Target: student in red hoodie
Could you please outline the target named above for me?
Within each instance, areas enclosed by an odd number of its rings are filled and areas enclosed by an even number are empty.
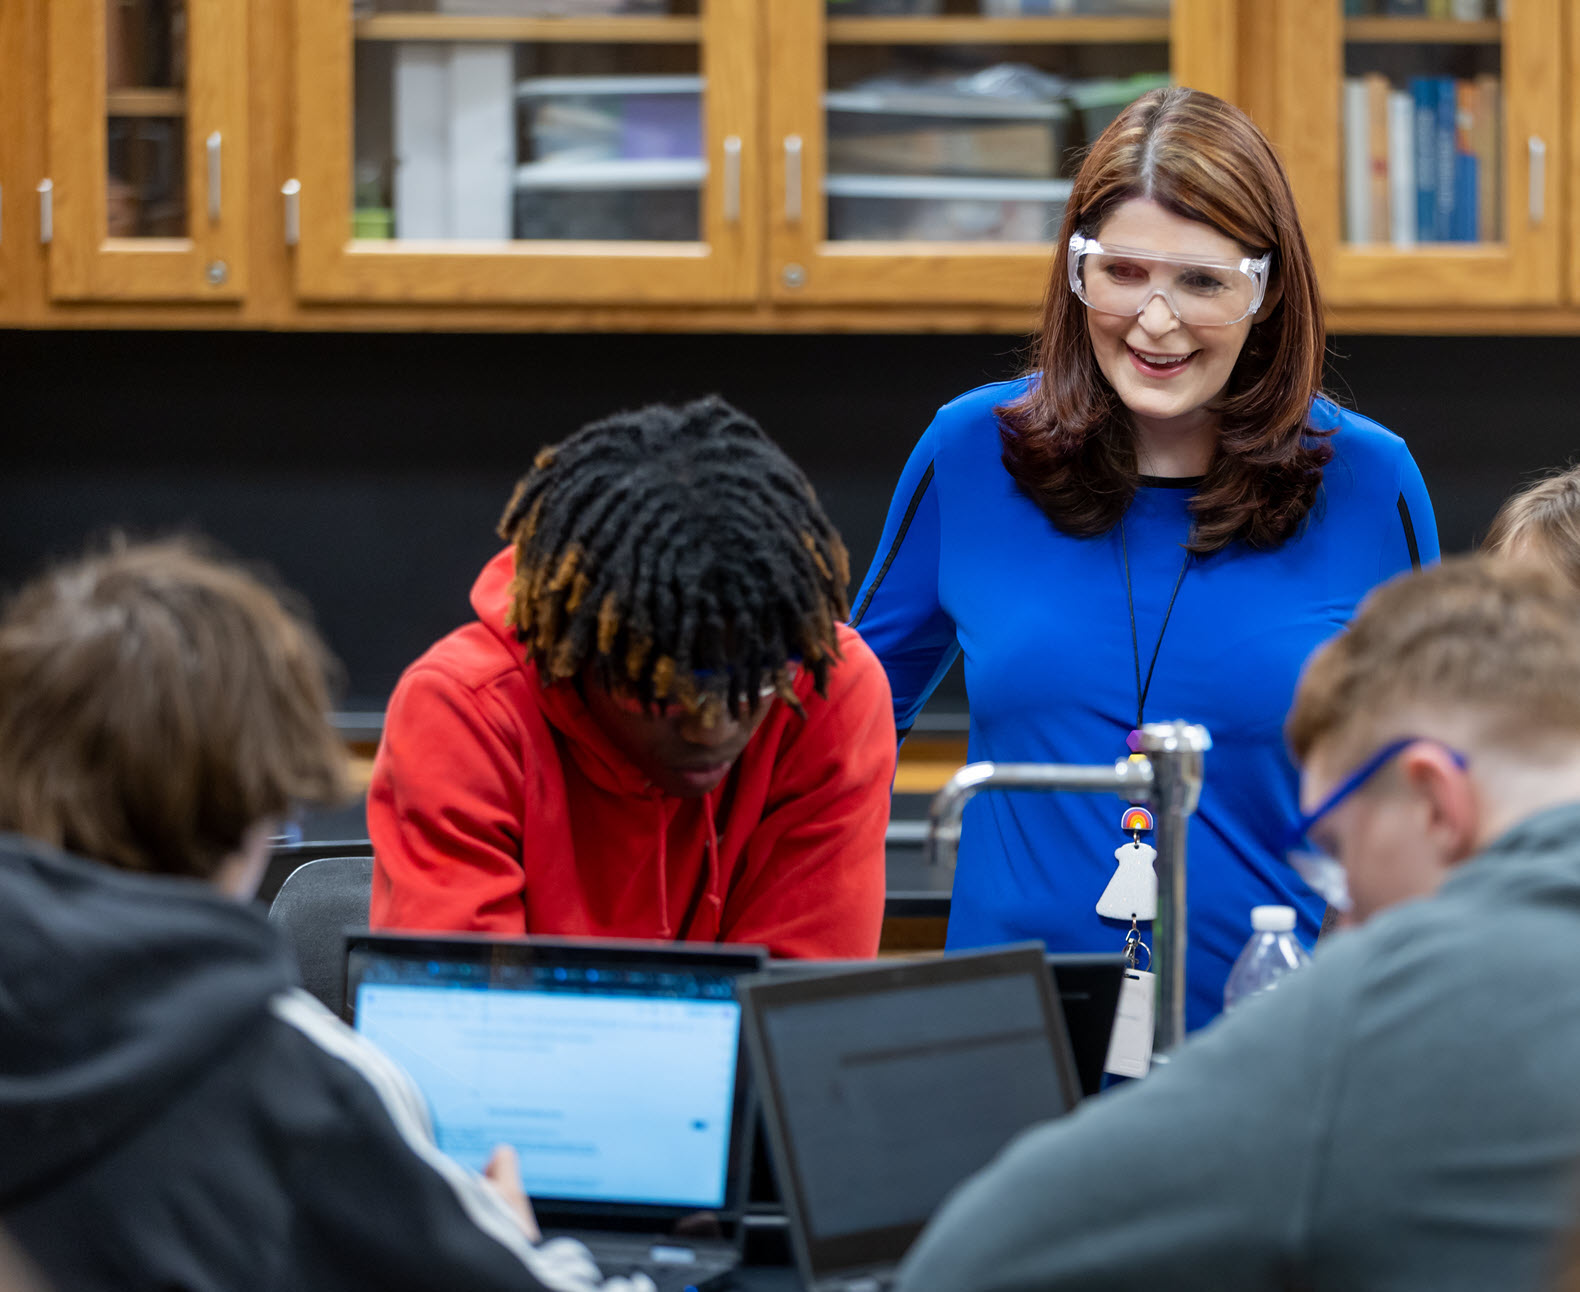
[[[370,921],[381,927],[760,943],[779,956],[858,957],[876,953],[885,894],[884,840],[895,755],[890,694],[882,667],[847,625],[848,555],[804,476],[752,420],[716,397],[678,407],[657,406],[611,416],[540,452],[506,508],[499,533],[512,544],[486,565],[470,595],[478,620],[446,636],[408,668],[391,698],[367,809],[376,858]]]

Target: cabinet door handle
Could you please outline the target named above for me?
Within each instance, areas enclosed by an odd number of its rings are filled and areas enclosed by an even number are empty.
[[[802,164],[803,142],[799,134],[790,134],[783,139],[785,196],[784,201],[784,219],[787,224],[799,223],[802,215]]]
[[[1547,148],[1544,140],[1538,136],[1532,135],[1528,140],[1529,178],[1529,221],[1534,226],[1539,226],[1543,221],[1545,214],[1546,164]]]
[[[729,135],[723,140],[724,166],[724,191],[723,195],[724,217],[728,223],[734,224],[739,222],[741,215],[742,183],[741,167],[742,153],[742,139],[737,135]]]
[[[282,186],[281,191],[283,201],[284,235],[285,245],[293,247],[299,244],[300,236],[300,207],[299,202],[301,186],[297,178],[288,179]]]
[[[222,201],[222,133],[216,130],[207,137],[206,143],[207,165],[207,194],[208,220],[210,224],[217,224],[221,221]]]
[[[39,236],[41,244],[50,244],[53,238],[53,181],[47,178],[40,181],[36,187],[39,198]]]

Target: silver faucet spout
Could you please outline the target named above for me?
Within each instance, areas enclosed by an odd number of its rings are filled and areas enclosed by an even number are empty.
[[[1155,979],[1154,1052],[1159,1063],[1184,1037],[1186,934],[1186,839],[1188,820],[1199,803],[1203,777],[1203,756],[1213,742],[1204,727],[1182,722],[1146,724],[1141,730],[1142,756],[1106,765],[974,762],[959,769],[931,801],[923,852],[926,864],[952,867],[957,854],[963,812],[970,799],[983,789],[1115,793],[1152,808],[1156,826],[1158,905],[1152,940]]]
[[[1129,795],[1133,802],[1150,802],[1154,772],[1148,761],[1119,760],[1113,766],[982,762],[968,764],[959,769],[936,795],[929,808],[928,833],[924,842],[923,859],[929,865],[954,866],[964,809],[972,797],[982,789],[1088,792],[1106,792]]]

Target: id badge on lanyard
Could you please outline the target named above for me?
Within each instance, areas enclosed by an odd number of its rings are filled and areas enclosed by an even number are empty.
[[[1150,1070],[1154,1038],[1155,976],[1150,970],[1136,967],[1138,955],[1143,954],[1149,968],[1151,950],[1141,938],[1138,926],[1133,922],[1125,943],[1126,966],[1121,986],[1114,1025],[1104,1069],[1109,1074],[1130,1078],[1144,1078]]]

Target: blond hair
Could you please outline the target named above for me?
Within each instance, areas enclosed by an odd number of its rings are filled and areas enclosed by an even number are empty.
[[[1413,574],[1401,575],[1371,592],[1347,630],[1319,649],[1304,669],[1285,731],[1295,758],[1303,763],[1316,745],[1375,743],[1390,719],[1409,706],[1445,713],[1468,712],[1479,718],[1488,739],[1525,746],[1551,736],[1580,740],[1580,593],[1550,569],[1475,556],[1455,558]]]
[[[188,540],[126,545],[55,568],[22,589],[0,618],[0,827],[124,869],[210,878],[255,824],[284,815],[293,803],[332,801],[345,791],[345,753],[328,719],[330,657],[314,631],[254,574],[204,555]]]
[[[1500,508],[1482,545],[1484,551],[1504,557],[1522,550],[1548,562],[1580,589],[1580,466],[1553,474],[1511,496]]]

